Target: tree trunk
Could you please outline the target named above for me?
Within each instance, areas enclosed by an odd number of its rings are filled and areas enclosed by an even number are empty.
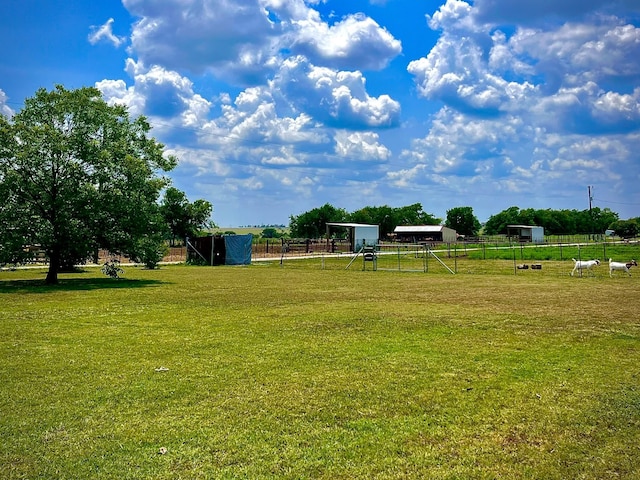
[[[49,254],[49,269],[46,278],[45,283],[51,285],[58,283],[58,273],[60,266],[60,251],[58,248],[54,248]]]

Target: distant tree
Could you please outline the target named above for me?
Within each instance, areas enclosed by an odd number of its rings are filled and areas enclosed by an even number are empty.
[[[537,213],[538,211],[532,208],[522,208],[518,213],[518,221],[513,223],[521,225],[535,225],[541,227],[537,222]]]
[[[0,210],[0,262],[19,261],[22,255],[20,251],[25,245],[40,245],[50,262],[46,283],[58,283],[58,273],[63,265],[91,258],[100,247],[135,258],[143,258],[150,244],[160,245],[164,227],[157,202],[160,191],[170,182],[156,173],[170,171],[177,163],[175,157],[164,155],[164,146],[148,136],[151,127],[144,117],[130,118],[126,107],[120,105],[110,106],[102,99],[100,91],[94,88],[70,90],[57,86],[52,92],[42,89],[25,101],[24,108],[9,120],[0,115],[0,191],[2,195]]]
[[[267,239],[279,238],[280,236],[276,228],[271,227],[267,227],[263,229],[261,233],[261,237]]]
[[[547,234],[569,235],[580,234],[603,233],[611,223],[618,219],[618,214],[607,208],[603,209],[596,207],[591,210],[550,210],[520,209],[514,206],[490,217],[485,225],[484,233],[488,235],[502,234],[506,233],[507,225],[518,224],[542,226]]]
[[[520,219],[519,214],[520,210],[519,207],[513,206],[497,214],[491,216],[486,223],[484,227],[484,233],[487,235],[507,234],[507,226],[513,224],[520,224]]]
[[[395,227],[399,225],[436,225],[441,223],[441,219],[424,212],[421,204],[417,203],[408,206],[393,208],[386,205],[378,207],[374,206],[367,206],[348,214],[344,209],[339,209],[328,204],[304,213],[298,216],[292,216],[290,226],[290,236],[294,238],[318,238],[326,235],[326,222],[348,222],[378,225],[380,237],[384,238],[394,231]]]
[[[210,219],[213,207],[210,202],[200,199],[190,203],[187,198],[185,193],[174,187],[170,187],[166,189],[163,200],[160,206],[160,210],[163,217],[169,228],[171,244],[174,245],[177,239],[183,240],[187,237],[196,237],[204,229],[214,227]]]
[[[424,211],[421,203],[416,203],[411,205],[394,209],[394,220],[395,226],[402,225],[441,225],[442,219],[425,212]]]
[[[320,238],[326,235],[326,222],[345,222],[347,218],[347,212],[343,209],[337,208],[327,203],[321,207],[310,210],[297,216],[290,216],[290,234],[292,238]]]
[[[618,214],[612,211],[608,208],[601,209],[598,207],[594,207],[591,211],[587,210],[591,218],[592,225],[589,231],[584,233],[590,233],[603,234],[610,224],[618,220],[619,220]]]
[[[630,219],[628,220],[617,220],[613,222],[609,225],[609,229],[613,230],[617,236],[624,238],[635,238],[638,234],[640,230],[639,225],[638,219]]]
[[[547,209],[543,210],[536,210],[534,214],[532,225],[542,226],[546,235],[559,235],[566,234],[572,230],[568,217],[564,211]]]
[[[479,221],[473,213],[472,207],[455,207],[447,211],[447,217],[444,224],[447,227],[454,229],[459,235],[473,236],[477,235],[481,227],[481,225]]]
[[[379,225],[379,234],[381,238],[385,238],[395,229],[396,225],[394,220],[396,216],[394,212],[394,209],[386,205],[379,207],[374,207],[368,206],[349,214],[348,219],[351,222],[375,225]]]

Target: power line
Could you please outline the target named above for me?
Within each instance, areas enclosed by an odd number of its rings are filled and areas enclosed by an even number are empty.
[[[617,202],[615,201],[605,200],[605,199],[594,198],[594,201],[596,201],[600,203],[605,203],[621,205],[634,206],[640,206],[640,203]]]

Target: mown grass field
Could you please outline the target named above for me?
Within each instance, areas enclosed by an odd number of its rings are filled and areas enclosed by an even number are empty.
[[[458,276],[430,268],[429,273],[362,270],[363,262],[348,270],[322,268],[314,261],[261,263],[246,267],[204,267],[166,266],[156,271],[127,267],[124,279],[111,280],[95,269],[62,275],[59,287],[42,286],[43,270],[0,271],[0,478],[133,478],[164,479],[187,478],[379,478],[496,478],[565,479],[640,478],[640,316],[638,312],[639,271],[610,279],[605,267],[588,277],[569,277],[566,262],[559,263],[557,275],[547,263],[542,271],[508,275],[510,261],[472,262]],[[483,275],[464,274],[473,267]]]

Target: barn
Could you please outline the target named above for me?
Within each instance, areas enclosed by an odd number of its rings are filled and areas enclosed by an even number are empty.
[[[364,246],[377,246],[379,242],[379,225],[353,223],[331,222],[326,222],[326,237],[328,242],[331,237],[331,232],[338,228],[343,229],[347,229],[350,243],[350,250],[355,253],[359,252]]]
[[[401,242],[418,243],[432,242],[455,243],[457,240],[457,233],[455,230],[442,225],[421,225],[417,226],[398,226],[393,230],[397,240]]]
[[[539,226],[517,225],[507,225],[507,235],[512,241],[523,242],[544,243],[544,228]]]

